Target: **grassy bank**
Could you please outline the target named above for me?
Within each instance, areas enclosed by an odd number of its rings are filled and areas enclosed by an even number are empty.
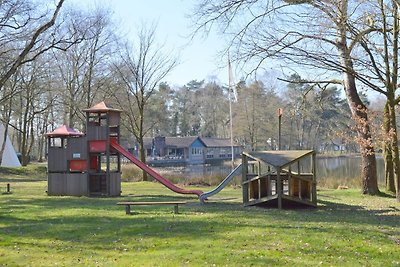
[[[286,265],[311,266],[400,266],[400,205],[391,197],[361,196],[357,190],[322,190],[318,192],[319,201],[317,209],[284,210],[253,208],[243,208],[241,204],[241,189],[230,187],[223,190],[214,201],[201,206],[197,199],[191,196],[177,195],[159,184],[150,182],[122,183],[123,196],[116,198],[50,197],[45,194],[47,184],[38,177],[23,179],[17,175],[16,179],[0,177],[1,193],[7,181],[11,183],[12,194],[0,194],[0,266],[71,266],[75,265],[90,266],[281,266]],[[146,206],[137,208],[138,215],[126,216],[123,207],[115,204],[122,200],[142,201],[171,200],[184,200],[190,203],[180,208],[181,214],[174,215],[170,206]],[[211,188],[200,188],[207,191]]]

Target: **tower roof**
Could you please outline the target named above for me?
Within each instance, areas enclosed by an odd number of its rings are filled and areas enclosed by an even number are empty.
[[[51,137],[55,137],[72,136],[81,136],[85,135],[83,133],[72,128],[65,126],[67,125],[63,125],[57,128],[53,131],[49,133],[47,133],[44,135]]]
[[[100,112],[104,113],[112,111],[115,112],[122,112],[121,110],[113,108],[109,105],[108,105],[103,101],[87,109],[83,109],[84,112],[94,113],[98,113]]]

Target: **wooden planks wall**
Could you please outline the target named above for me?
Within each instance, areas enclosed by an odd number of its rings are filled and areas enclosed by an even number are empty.
[[[48,173],[48,195],[56,195],[61,196],[65,195],[74,196],[79,196],[88,195],[87,180],[87,173]]]
[[[67,157],[66,151],[64,148],[56,147],[50,147],[48,151],[48,171],[49,173],[54,172],[65,172],[68,170]]]

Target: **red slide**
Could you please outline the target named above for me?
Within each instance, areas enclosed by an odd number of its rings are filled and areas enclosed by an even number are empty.
[[[116,150],[128,159],[133,163],[146,172],[158,181],[173,191],[177,193],[184,194],[195,194],[199,196],[204,193],[203,192],[199,190],[188,190],[178,187],[163,177],[145,164],[138,159],[114,140],[110,140],[110,146]]]

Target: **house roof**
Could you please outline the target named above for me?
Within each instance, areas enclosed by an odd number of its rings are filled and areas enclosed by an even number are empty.
[[[55,137],[72,136],[83,136],[84,134],[72,128],[65,126],[67,125],[63,125],[57,128],[53,131],[49,133],[47,133],[44,135],[51,137]]]
[[[166,145],[168,146],[180,148],[187,147],[189,147],[198,137],[193,136],[189,136],[187,137],[166,137]]]
[[[166,146],[170,147],[181,148],[188,147],[199,137],[192,136],[188,136],[190,137],[165,137],[165,140]],[[144,140],[144,146],[150,148],[152,148],[151,147],[153,143],[153,138],[149,137],[145,137]]]
[[[112,111],[117,112],[122,112],[121,110],[112,108],[110,105],[108,105],[103,101],[95,105],[90,108],[86,109],[83,109],[84,112],[90,112],[94,113],[103,112],[108,112]]]
[[[280,168],[288,165],[306,156],[312,155],[311,154],[315,151],[311,150],[288,150],[286,151],[262,151],[244,152],[244,154],[252,158],[260,160],[275,167],[279,167]]]
[[[230,139],[216,138],[204,137],[200,137],[201,141],[205,144],[206,147],[230,147],[231,145],[231,141]],[[233,145],[236,146],[240,146],[234,143]]]
[[[195,140],[198,140],[203,143],[205,147],[229,147],[231,146],[230,139],[215,138],[205,137],[191,136],[187,136],[189,137],[165,137],[165,143],[167,147],[181,148],[190,147]],[[144,139],[144,143],[145,147],[149,148],[151,147],[153,142],[153,138],[149,137],[145,137]],[[240,145],[234,144],[234,146],[238,146]]]

